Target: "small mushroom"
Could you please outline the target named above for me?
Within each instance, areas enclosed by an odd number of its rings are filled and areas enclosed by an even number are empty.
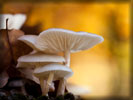
[[[65,62],[65,61],[64,57],[56,55],[50,55],[38,52],[36,53],[37,52],[29,54],[28,55],[22,56],[18,58],[18,62],[17,66],[18,68],[23,67],[28,67],[26,66],[33,67],[39,67],[43,65],[48,64],[52,62],[61,62],[59,63],[64,62]]]
[[[43,95],[46,95],[48,92],[49,88],[51,85],[53,80],[57,80],[61,78],[67,79],[68,78],[71,76],[72,76],[73,73],[71,69],[70,68],[60,64],[54,63],[53,64],[49,64],[42,67],[39,67],[34,70],[34,75],[40,79],[42,80],[47,79],[46,89],[42,84],[41,87],[43,90],[42,89]],[[43,81],[40,82],[43,83]]]
[[[30,68],[19,68],[19,71],[24,75],[25,75],[26,78],[32,80],[38,84],[40,84],[40,82],[38,78],[33,75],[33,73],[34,69]],[[53,92],[55,89],[54,84],[53,82],[49,89],[50,92]],[[46,83],[45,79],[43,84],[47,84]],[[27,67],[28,67],[28,66],[27,65]]]
[[[46,54],[38,52],[37,53],[27,54],[29,55],[21,56],[18,60],[18,62],[29,62],[27,63],[32,62],[32,63],[35,62],[42,62],[40,63],[47,62],[64,62],[65,61],[64,57],[56,55],[51,55],[53,54],[49,55],[51,54]]]
[[[20,29],[21,27],[24,23],[26,19],[26,15],[24,14],[14,14],[16,15],[8,14],[0,14],[0,20],[1,24],[0,25],[0,29],[6,29],[6,19],[8,18],[9,19],[8,28],[9,29]]]

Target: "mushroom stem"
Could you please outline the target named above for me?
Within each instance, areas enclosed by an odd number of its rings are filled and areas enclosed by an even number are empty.
[[[42,92],[42,95],[45,95],[45,91],[44,80],[43,78],[38,79],[40,80],[40,84]]]
[[[59,84],[57,92],[57,96],[62,95],[64,95],[66,83],[66,80],[63,78],[61,78]]]
[[[66,66],[70,67],[70,51],[66,51],[64,55],[65,59],[65,64]]]
[[[57,93],[57,97],[59,95],[64,95],[65,90],[66,82],[64,78],[61,78],[59,84]],[[69,50],[65,52],[64,55],[65,61],[65,65],[68,67],[70,67],[70,51]]]
[[[52,84],[52,83],[54,76],[54,72],[50,72],[49,76],[47,80],[46,86],[44,94],[45,95],[48,93],[49,89]]]

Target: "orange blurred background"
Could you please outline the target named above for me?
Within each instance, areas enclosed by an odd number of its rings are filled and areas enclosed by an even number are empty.
[[[71,54],[71,67],[75,74],[68,80],[68,82],[88,88],[91,92],[82,96],[91,97],[97,97],[120,96],[125,96],[123,97],[129,96],[129,90],[130,86],[129,83],[129,79],[130,55],[129,31],[130,25],[130,7],[129,3],[112,3],[104,2],[100,3],[96,2],[92,3],[86,2],[45,2],[31,3],[21,2],[17,3],[13,2],[3,4],[2,13],[13,13],[11,14],[20,13],[24,13],[28,16],[25,24],[22,30],[27,26],[30,29],[24,32],[27,34],[38,34],[42,31],[49,28],[62,28],[71,30],[76,31],[84,31],[104,36],[104,42],[88,50],[76,53]]]

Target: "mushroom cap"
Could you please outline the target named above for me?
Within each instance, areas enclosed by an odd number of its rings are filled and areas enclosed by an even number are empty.
[[[55,55],[50,55],[38,52],[37,53],[27,54],[29,55],[22,56],[18,58],[18,62],[28,62],[28,63],[32,62],[30,63],[35,62],[40,62],[38,63],[42,62],[40,63],[49,62],[65,62],[65,61],[64,57]]]
[[[97,44],[102,42],[104,40],[103,37],[102,37],[98,35],[85,32],[76,32],[68,30],[63,29],[53,28],[54,29],[49,29],[42,32],[40,34],[37,38],[35,44],[37,48],[44,52],[49,53],[56,53],[68,50],[71,52],[77,52],[75,51],[85,50],[90,48]]]
[[[66,78],[64,79],[68,78],[73,75],[73,73],[71,69],[70,68],[60,64],[55,63],[53,64],[49,64],[42,67],[39,67],[34,70],[34,72],[33,72],[36,77],[47,79],[50,73],[50,72],[54,72],[54,79],[56,80],[60,78]]]
[[[37,38],[37,35],[24,35],[19,38],[17,39],[23,42],[35,50],[38,50],[35,45],[35,42]]]
[[[0,25],[0,29],[6,29],[6,20],[8,17],[8,29],[20,29],[24,23],[26,19],[26,15],[24,14],[14,14],[16,15],[8,14],[0,14],[0,20],[1,24]]]
[[[26,67],[34,68],[36,66],[30,63],[22,62],[18,62],[16,66],[16,68],[28,68]]]
[[[54,62],[18,62],[16,66],[16,68],[33,68],[34,69],[36,67],[44,66],[45,65],[53,63]]]

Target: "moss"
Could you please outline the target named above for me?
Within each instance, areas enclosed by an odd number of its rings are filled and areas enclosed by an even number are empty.
[[[75,100],[75,98],[73,94],[71,93],[67,93],[64,95],[64,99],[67,100]]]
[[[55,97],[41,96],[37,98],[33,98],[35,97],[28,95],[30,96],[26,96],[22,94],[16,93],[12,94],[11,94],[7,96],[8,95],[4,96],[6,95],[0,95],[0,100],[76,100],[73,94],[71,93],[66,93],[64,96],[62,95]]]
[[[8,100],[8,97],[6,96],[0,96],[0,100]]]
[[[37,100],[49,100],[47,96],[41,96],[36,99]]]
[[[8,99],[8,100],[12,99],[10,100],[29,100],[27,97],[21,94],[14,94],[9,97],[11,99]]]
[[[55,100],[65,100],[63,95],[58,95],[60,96],[57,96]]]

